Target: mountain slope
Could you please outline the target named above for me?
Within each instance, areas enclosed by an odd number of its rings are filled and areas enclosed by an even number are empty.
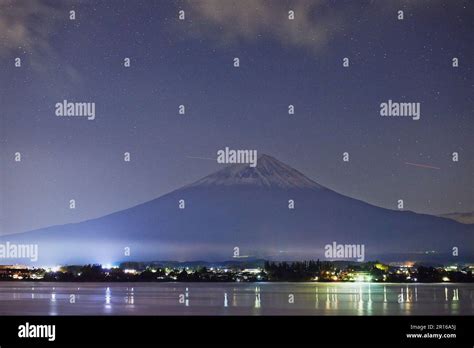
[[[261,156],[256,168],[240,165],[229,166],[192,184],[146,203],[96,219],[74,224],[56,226],[2,238],[13,242],[36,243],[40,245],[40,262],[64,263],[79,262],[109,262],[117,260],[149,260],[156,259],[191,260],[201,259],[208,260],[230,259],[233,255],[234,248],[238,247],[241,255],[265,258],[286,259],[323,258],[324,245],[334,242],[365,245],[366,259],[404,253],[419,255],[433,250],[439,253],[450,253],[454,245],[460,248],[460,255],[472,257],[474,253],[474,226],[460,224],[452,220],[410,212],[394,211],[381,208],[341,195],[314,182],[297,171],[269,156]],[[288,209],[288,200],[294,200],[295,209]],[[185,209],[179,209],[179,200],[185,200]],[[124,256],[124,248],[129,248],[131,256]]]
[[[474,224],[474,212],[464,212],[460,213],[456,212],[454,213],[450,213],[439,215],[442,217],[451,219],[464,224]]]

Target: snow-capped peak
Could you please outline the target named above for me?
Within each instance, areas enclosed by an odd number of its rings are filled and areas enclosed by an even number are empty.
[[[277,187],[287,189],[301,188],[320,189],[324,187],[311,180],[298,171],[268,155],[262,154],[258,158],[256,167],[251,167],[247,164],[239,164],[231,165],[199,180],[188,187],[203,186],[221,186],[244,185],[248,185],[264,187]]]

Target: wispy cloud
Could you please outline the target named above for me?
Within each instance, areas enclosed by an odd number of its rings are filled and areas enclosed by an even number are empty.
[[[34,71],[41,73],[49,73],[53,65],[51,61],[61,58],[59,54],[55,49],[52,43],[52,38],[56,31],[61,29],[60,25],[68,19],[68,13],[65,2],[41,0],[0,0],[0,59],[13,59],[13,57],[20,57],[32,67]],[[76,69],[67,63],[62,64],[67,81],[79,81],[80,77]]]
[[[231,44],[237,41],[255,41],[262,35],[274,40],[287,47],[303,47],[315,52],[319,50],[330,40],[332,35],[343,29],[344,18],[342,13],[337,11],[329,5],[328,1],[319,0],[286,2],[282,1],[254,0],[208,0],[202,1],[188,2],[192,12],[194,35],[207,37]],[[291,10],[295,12],[295,20],[289,20],[287,13]]]
[[[241,42],[250,42],[258,40],[262,36],[274,40],[286,48],[301,48],[306,49],[315,54],[322,52],[332,40],[344,33],[350,33],[354,28],[354,16],[362,20],[377,16],[390,16],[394,20],[399,9],[410,11],[424,7],[424,11],[428,11],[425,6],[427,2],[409,0],[387,1],[356,1],[344,2],[343,7],[335,1],[327,0],[293,0],[289,1],[267,0],[203,0],[201,1],[188,1],[181,7],[190,9],[190,16],[193,23],[192,30],[187,33],[198,39],[211,39],[224,45],[231,45]],[[291,10],[295,12],[295,20],[289,20],[287,13]],[[439,0],[431,0],[430,3],[439,3]]]
[[[31,54],[44,56],[49,54],[52,50],[50,43],[50,37],[53,32],[55,20],[58,16],[60,11],[57,7],[40,0],[2,0],[0,3],[0,56],[4,56],[9,55],[13,52],[22,52]]]

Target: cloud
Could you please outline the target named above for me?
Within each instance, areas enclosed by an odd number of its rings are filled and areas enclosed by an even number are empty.
[[[344,28],[344,14],[330,6],[327,0],[304,0],[288,2],[280,1],[256,0],[205,0],[186,3],[191,7],[191,14],[193,21],[194,36],[204,36],[220,41],[225,44],[231,44],[241,41],[255,41],[262,35],[268,36],[285,47],[301,47],[316,52],[326,45],[333,35]],[[288,20],[288,10],[295,11],[295,20]]]
[[[22,52],[37,55],[48,55],[52,50],[50,43],[50,37],[54,29],[54,25],[59,13],[59,9],[40,0],[2,0],[0,3],[0,56],[4,57],[16,52]]]
[[[286,48],[301,48],[306,49],[315,54],[322,52],[338,36],[356,30],[354,18],[360,18],[360,23],[375,17],[385,16],[389,19],[395,20],[397,11],[401,8],[409,13],[421,9],[424,13],[443,9],[438,5],[442,4],[444,0],[429,0],[434,8],[427,8],[425,1],[402,0],[394,1],[348,1],[341,4],[336,1],[320,0],[199,0],[197,1],[187,1],[179,8],[190,9],[189,18],[193,21],[192,30],[189,34],[198,39],[212,39],[224,45],[231,45],[243,42],[256,42],[261,36],[272,39]],[[295,20],[288,20],[288,10],[295,11]]]
[[[52,45],[52,38],[56,31],[61,29],[60,24],[68,19],[68,12],[66,8],[66,2],[39,0],[0,0],[0,59],[13,59],[13,57],[21,57],[24,62],[31,66],[33,70],[39,73],[48,74],[52,71],[55,65],[50,62],[61,60],[59,54]],[[63,61],[62,67],[66,82],[81,82],[80,75],[74,67]]]

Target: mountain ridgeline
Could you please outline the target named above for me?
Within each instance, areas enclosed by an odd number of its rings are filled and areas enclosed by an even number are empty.
[[[324,246],[335,241],[342,244],[363,244],[365,248],[365,260],[376,259],[386,261],[427,259],[427,257],[453,260],[453,246],[460,249],[456,260],[474,260],[474,225],[461,224],[450,219],[406,211],[384,209],[337,193],[320,185],[289,166],[267,155],[261,155],[255,168],[240,164],[226,167],[204,178],[151,201],[99,218],[78,223],[50,227],[0,238],[1,242],[39,244],[39,264],[51,263],[60,264],[145,260],[227,260],[237,256],[241,258],[260,258],[280,260],[324,259]],[[289,209],[289,200],[294,201],[294,209]],[[180,208],[179,200],[184,200],[184,209]]]

